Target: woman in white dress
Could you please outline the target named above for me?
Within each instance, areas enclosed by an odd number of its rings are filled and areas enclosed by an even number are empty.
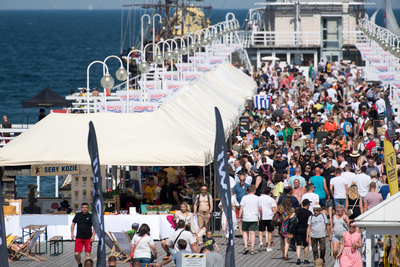
[[[236,215],[236,209],[239,205],[238,201],[237,200],[236,195],[231,193],[231,200],[232,208],[231,213],[232,211],[232,217],[233,227],[235,227],[237,222]],[[228,223],[226,215],[224,210],[222,210],[221,221],[222,228],[225,234],[226,240],[227,243],[229,236],[228,227]],[[219,208],[222,209],[222,202],[219,203]]]
[[[196,233],[198,229],[197,225],[194,221],[194,218],[193,213],[190,212],[190,207],[187,202],[182,202],[181,205],[181,210],[176,212],[174,216],[174,218],[176,221],[177,224],[179,220],[183,220],[184,221],[186,226],[186,230],[193,232],[191,233]]]

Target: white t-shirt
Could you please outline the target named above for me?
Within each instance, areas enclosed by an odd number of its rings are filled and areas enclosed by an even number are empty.
[[[346,182],[349,188],[351,186],[352,182],[355,182],[355,174],[351,172],[342,172],[341,176],[345,178],[346,180]]]
[[[178,242],[174,242],[176,241],[174,240],[178,241],[179,239],[183,239],[187,242],[187,246],[185,250],[190,251],[191,251],[191,244],[195,243],[196,241],[196,239],[194,238],[192,233],[188,231],[182,229],[178,229],[168,238],[167,242],[167,246],[173,246],[174,244],[175,243],[174,249],[175,253],[179,251]]]
[[[332,100],[336,99],[337,91],[335,89],[331,88],[330,87],[327,91],[329,97],[333,99]]]
[[[259,207],[258,203],[259,201],[259,197],[253,194],[254,195],[244,195],[242,199],[240,205],[243,206],[243,221],[248,222],[254,222],[259,220]]]
[[[371,177],[370,176],[365,174],[366,173],[362,173],[357,175],[356,174],[355,179],[354,178],[358,191],[358,192],[363,198],[369,191],[369,185],[371,181]]]
[[[308,199],[311,202],[309,206],[309,210],[313,213],[313,206],[317,204],[318,203],[319,205],[319,198],[318,194],[314,193],[310,193],[312,192],[308,193],[305,193],[302,197],[301,201],[302,203],[304,199]]]
[[[333,177],[330,181],[330,185],[333,185],[334,198],[337,199],[346,199],[346,190],[345,186],[347,183],[347,179],[341,176],[337,176],[339,177]]]
[[[376,100],[376,106],[378,114],[379,114],[384,112],[386,107],[385,102],[381,97],[377,102]]]
[[[272,208],[277,206],[274,199],[268,195],[261,195],[258,200],[258,206],[262,208],[262,220],[272,220],[273,216],[273,213]]]
[[[151,258],[151,250],[150,245],[154,245],[154,241],[152,237],[147,235],[143,237],[137,236],[139,235],[134,235],[133,240],[132,238],[131,244],[137,245],[136,246],[134,254],[134,258]]]

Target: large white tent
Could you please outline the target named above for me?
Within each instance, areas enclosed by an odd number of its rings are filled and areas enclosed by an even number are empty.
[[[192,165],[203,166],[212,162],[215,136],[215,120],[214,107],[218,107],[222,116],[226,137],[236,125],[245,105],[246,99],[253,95],[256,85],[252,78],[227,63],[223,63],[214,69],[206,73],[195,83],[182,88],[155,112],[149,113],[118,114],[112,113],[77,114],[51,114],[39,122],[33,127],[0,149],[0,166],[11,166],[41,164],[74,164],[89,165],[90,161],[87,149],[88,124],[91,120],[94,124],[98,141],[100,161],[102,165],[157,166],[182,165]]]
[[[398,208],[400,205],[400,191],[389,198],[357,217],[354,224],[355,226],[362,227],[366,229],[366,244],[367,248],[366,252],[367,264],[366,266],[369,267],[373,266],[372,253],[374,244],[373,243],[373,235],[398,235],[400,232],[400,213],[398,212]]]

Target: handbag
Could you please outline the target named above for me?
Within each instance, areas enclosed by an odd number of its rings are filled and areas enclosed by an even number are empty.
[[[353,211],[358,200],[359,196],[358,196],[352,208],[352,209],[347,210],[346,213],[347,217],[349,217],[353,215]]]
[[[283,217],[281,213],[280,212],[276,212],[273,216],[271,224],[272,224],[272,226],[276,227],[281,225],[282,223]]]
[[[134,253],[136,248],[139,243],[146,235],[141,238],[139,240],[136,244],[132,251],[131,251],[130,255],[130,259],[133,260],[134,258]]]

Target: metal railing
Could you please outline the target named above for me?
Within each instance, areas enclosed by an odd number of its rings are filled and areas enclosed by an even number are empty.
[[[22,133],[28,130],[30,130],[28,129],[34,125],[32,124],[23,124],[25,125],[17,124],[13,124],[12,127],[14,128],[0,128],[0,147],[2,147],[8,142],[14,139]],[[7,136],[2,136],[5,135]]]
[[[264,31],[255,32],[243,31],[239,31],[238,35],[241,42],[245,48],[258,47],[282,48],[287,47],[320,47],[322,44],[321,32],[317,31],[309,32],[286,32]],[[354,46],[357,42],[365,39],[361,31],[342,31],[342,46],[349,45]]]

